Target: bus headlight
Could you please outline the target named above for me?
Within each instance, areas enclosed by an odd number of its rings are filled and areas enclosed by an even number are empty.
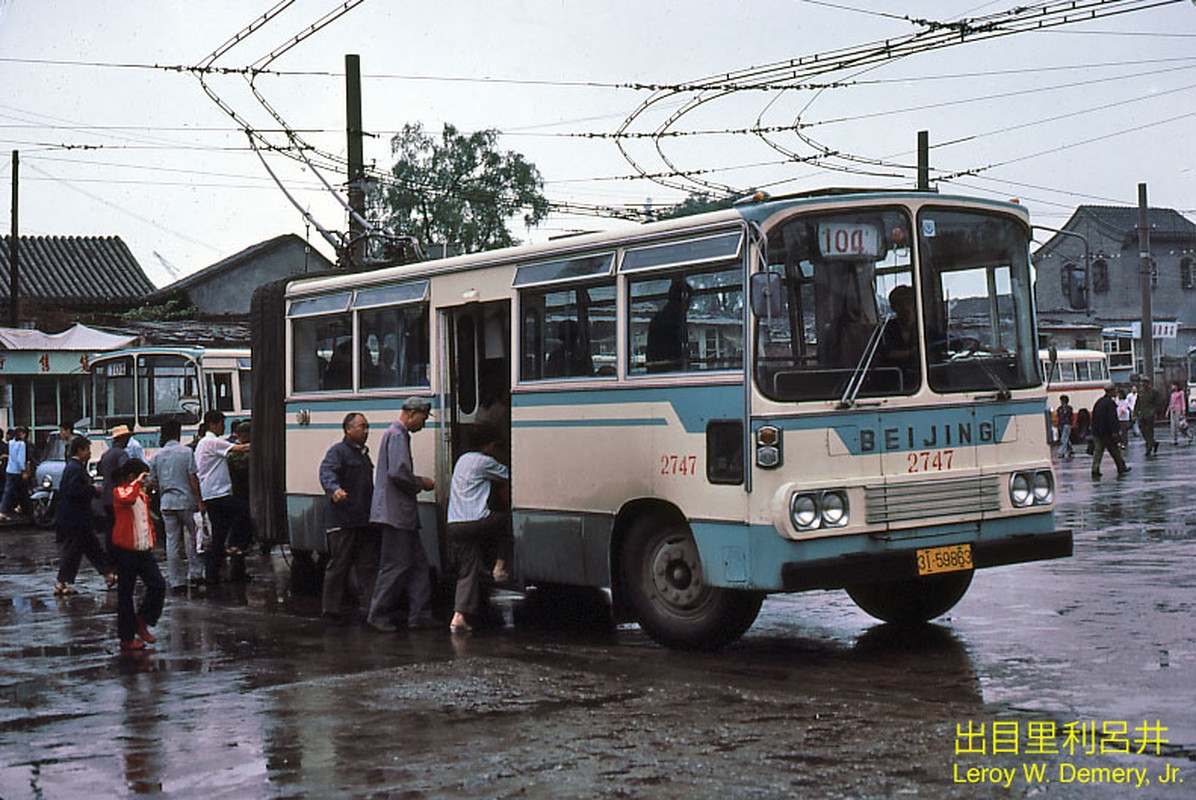
[[[823,494],[821,500],[821,519],[824,526],[829,527],[840,527],[847,524],[848,517],[848,501],[845,493],[838,491],[830,491]]]
[[[1009,490],[1012,503],[1015,508],[1027,507],[1033,503],[1033,495],[1031,485],[1031,477],[1026,473],[1018,472],[1011,475]]]
[[[790,509],[791,521],[797,530],[811,530],[818,527],[820,518],[817,500],[813,494],[795,494],[790,501]]]
[[[1048,504],[1052,502],[1054,489],[1053,482],[1053,476],[1051,472],[1047,470],[1041,470],[1034,473],[1033,482],[1033,495],[1035,504]]]

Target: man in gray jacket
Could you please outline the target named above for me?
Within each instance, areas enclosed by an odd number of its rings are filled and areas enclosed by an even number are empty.
[[[396,606],[401,592],[405,591],[408,601],[408,628],[434,627],[436,623],[431,614],[431,593],[429,565],[420,539],[417,494],[434,489],[434,480],[414,474],[409,435],[422,429],[431,413],[431,403],[426,398],[410,397],[403,403],[398,420],[387,427],[379,447],[369,522],[381,527],[381,550],[378,576],[370,607],[367,623],[376,630],[391,632],[399,630],[390,617]]]

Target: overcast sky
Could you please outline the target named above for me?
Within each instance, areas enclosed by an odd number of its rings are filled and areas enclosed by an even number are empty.
[[[774,194],[841,185],[912,186],[917,130],[930,131],[931,160],[940,190],[1005,199],[1018,196],[1041,225],[1060,226],[1078,204],[1136,205],[1138,182],[1148,183],[1151,204],[1196,214],[1196,4],[1187,1],[1064,27],[968,43],[819,78],[848,84],[819,91],[769,89],[720,93],[682,116],[670,129],[688,134],[662,140],[664,161],[651,140],[625,140],[641,172],[697,172],[691,177],[743,191],[763,185]],[[605,0],[544,0],[432,3],[421,0],[366,0],[273,60],[254,85],[286,125],[319,150],[343,157],[345,150],[344,54],[361,54],[367,163],[389,167],[389,138],[407,122],[502,130],[501,147],[521,152],[541,170],[549,200],[603,206],[663,205],[684,199],[685,189],[643,180],[609,136],[648,100],[656,98],[626,130],[648,133],[696,97],[692,93],[657,95],[635,84],[689,84],[712,76],[928,31],[925,21],[948,21],[1006,12],[1013,2],[966,3],[785,0]],[[338,0],[120,0],[0,0],[0,231],[10,233],[12,150],[20,150],[20,234],[121,236],[153,281],[161,286],[260,241],[293,231],[331,257],[331,251],[273,183],[240,128],[248,123],[277,146],[287,141],[240,74],[210,75],[207,83],[226,108],[208,96],[190,67],[204,63],[237,33],[273,10],[279,13],[221,54],[215,67],[252,66],[343,4]],[[345,213],[311,173],[276,153],[266,156],[292,194],[327,229],[345,229]],[[566,231],[632,224],[599,217],[554,215],[540,229],[516,233],[535,242]],[[797,122],[820,145],[861,160],[794,161],[817,152],[790,131],[768,133],[773,147],[745,128],[784,128]],[[674,174],[669,183],[701,188]],[[832,171],[845,164],[869,174]]]

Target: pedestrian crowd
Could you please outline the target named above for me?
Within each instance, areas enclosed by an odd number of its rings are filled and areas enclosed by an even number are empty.
[[[1091,474],[1094,479],[1102,477],[1101,465],[1106,453],[1113,461],[1119,477],[1131,471],[1123,456],[1136,429],[1143,441],[1145,457],[1156,456],[1160,447],[1155,435],[1156,423],[1160,417],[1166,419],[1170,427],[1172,447],[1193,442],[1187,419],[1188,403],[1186,390],[1177,382],[1171,382],[1168,394],[1154,389],[1151,379],[1142,379],[1139,385],[1133,385],[1127,390],[1111,382],[1105,384],[1103,396],[1096,401],[1090,413],[1073,409],[1068,395],[1062,395],[1054,414],[1058,445],[1057,456],[1062,460],[1071,460],[1074,456],[1073,444],[1079,436],[1087,443],[1087,454],[1092,455]],[[1085,432],[1079,432],[1082,416],[1085,423]]]
[[[379,632],[440,627],[432,612],[430,570],[422,540],[417,495],[435,488],[434,480],[415,472],[410,443],[411,435],[423,429],[432,412],[428,399],[414,396],[403,403],[398,418],[386,428],[378,447],[376,466],[368,449],[369,423],[363,413],[351,412],[342,420],[343,438],[329,448],[319,467],[319,480],[328,500],[324,518],[329,552],[323,584],[322,615],[328,625],[341,626],[350,622],[349,596],[355,596],[364,623]],[[506,565],[511,537],[509,513],[505,512],[510,471],[493,456],[502,446],[497,429],[484,424],[473,427],[474,449],[460,456],[452,476],[448,513],[448,536],[459,568],[454,613],[448,627],[453,634],[469,634],[478,618],[485,592],[491,583],[508,580]]]
[[[160,449],[148,460],[131,452],[132,431],[124,424],[107,431],[110,444],[95,467],[99,485],[88,468],[93,451],[90,439],[65,430],[67,459],[60,482],[56,527],[59,562],[54,594],[71,595],[84,557],[117,593],[117,633],[121,651],[141,651],[156,641],[151,629],[161,617],[167,593],[181,595],[196,587],[249,579],[244,561],[253,539],[248,492],[249,422],[239,423],[227,438],[223,412],[208,411],[195,441],[183,445],[181,423],[170,419],[161,426]],[[368,448],[369,422],[363,413],[351,412],[342,420],[343,437],[328,449],[317,469],[326,497],[324,515],[328,553],[323,581],[322,618],[328,626],[343,626],[355,619],[380,632],[441,627],[432,610],[431,570],[421,538],[418,494],[435,489],[434,479],[416,474],[409,437],[423,429],[433,411],[428,398],[410,397],[381,437],[375,463]],[[510,546],[509,469],[494,456],[504,452],[500,428],[484,423],[473,426],[473,450],[462,455],[453,473],[448,510],[448,539],[459,568],[453,617],[447,628],[456,635],[472,632],[492,584],[506,581]],[[0,514],[17,505],[28,479],[23,430],[16,429],[2,457],[10,476],[0,501]],[[159,536],[150,508],[155,505],[165,539],[165,576],[153,552]],[[144,586],[138,603],[137,582]]]

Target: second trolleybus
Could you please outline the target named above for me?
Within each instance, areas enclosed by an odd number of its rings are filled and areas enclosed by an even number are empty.
[[[617,611],[668,647],[716,648],[749,629],[767,593],[844,588],[861,608],[884,621],[927,621],[955,606],[979,568],[1068,556],[1071,532],[1057,529],[1029,262],[1029,216],[1016,204],[919,192],[849,191],[750,201],[724,211],[529,246],[357,273],[297,278],[255,295],[255,511],[260,529],[301,552],[324,548],[319,460],[340,435],[345,412],[363,411],[378,429],[396,418],[404,398],[420,394],[435,404],[429,428],[411,438],[416,471],[436,477],[436,490],[420,495],[424,542],[433,565],[448,570],[441,527],[452,468],[482,417],[499,423],[509,445],[515,579],[524,585],[609,588]],[[264,353],[284,352],[267,372]]]

